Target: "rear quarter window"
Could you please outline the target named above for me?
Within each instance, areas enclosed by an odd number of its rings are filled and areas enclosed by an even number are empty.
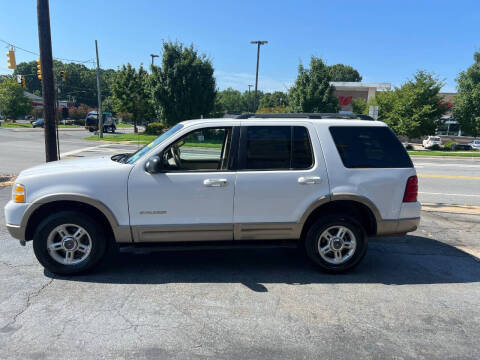
[[[330,132],[343,163],[345,167],[350,168],[409,168],[413,167],[411,159],[403,146],[396,136],[388,127],[354,126],[331,126]]]

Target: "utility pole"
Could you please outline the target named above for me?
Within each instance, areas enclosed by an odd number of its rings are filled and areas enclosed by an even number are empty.
[[[55,93],[53,73],[53,62],[51,40],[50,20],[49,15],[49,0],[37,0],[37,11],[38,31],[41,66],[44,122],[45,145],[46,161],[49,162],[58,160],[55,116]]]
[[[151,64],[153,67],[154,63],[154,58],[159,57],[159,55],[154,54],[150,54],[150,55],[152,58],[152,64]]]
[[[258,40],[256,41],[252,41],[249,43],[253,44],[257,44],[257,56],[256,75],[255,89],[254,96],[254,105],[253,112],[256,113],[257,92],[258,86],[258,78],[259,64],[260,46],[268,43],[268,41],[262,41]]]
[[[248,85],[248,108],[247,112],[249,112],[250,113],[251,99],[250,93],[251,89],[252,86],[253,88],[253,85]]]
[[[97,40],[95,40],[96,55],[97,67],[96,75],[97,79],[97,83],[98,103],[98,117],[99,137],[103,139],[103,116],[101,104],[101,97],[100,76],[100,69],[99,62],[98,47]]]

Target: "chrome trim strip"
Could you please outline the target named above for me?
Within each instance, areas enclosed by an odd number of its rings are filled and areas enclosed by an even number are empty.
[[[237,223],[239,224],[234,224],[235,240],[267,240],[290,239],[298,239],[301,231],[301,227],[299,223]]]
[[[216,241],[233,240],[233,224],[208,224],[196,225],[184,224],[178,225],[145,225],[131,226],[134,242],[167,242],[190,241]]]

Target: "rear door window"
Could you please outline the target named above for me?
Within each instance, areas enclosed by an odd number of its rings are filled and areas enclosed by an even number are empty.
[[[332,126],[330,132],[332,136],[343,163],[346,168],[408,168],[413,167],[410,157],[401,143],[392,131],[387,127],[378,127],[344,126],[340,127]]]
[[[244,170],[302,170],[311,168],[313,165],[313,154],[310,140],[307,128],[300,126],[250,126],[242,128],[241,143],[241,156],[239,169]]]

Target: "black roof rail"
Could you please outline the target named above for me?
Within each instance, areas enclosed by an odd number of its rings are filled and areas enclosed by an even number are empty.
[[[374,119],[368,115],[360,114],[350,114],[328,113],[255,113],[249,113],[236,116],[235,119],[261,118],[277,118],[281,119],[290,118],[316,119],[341,119],[364,120],[369,120],[373,121]]]

